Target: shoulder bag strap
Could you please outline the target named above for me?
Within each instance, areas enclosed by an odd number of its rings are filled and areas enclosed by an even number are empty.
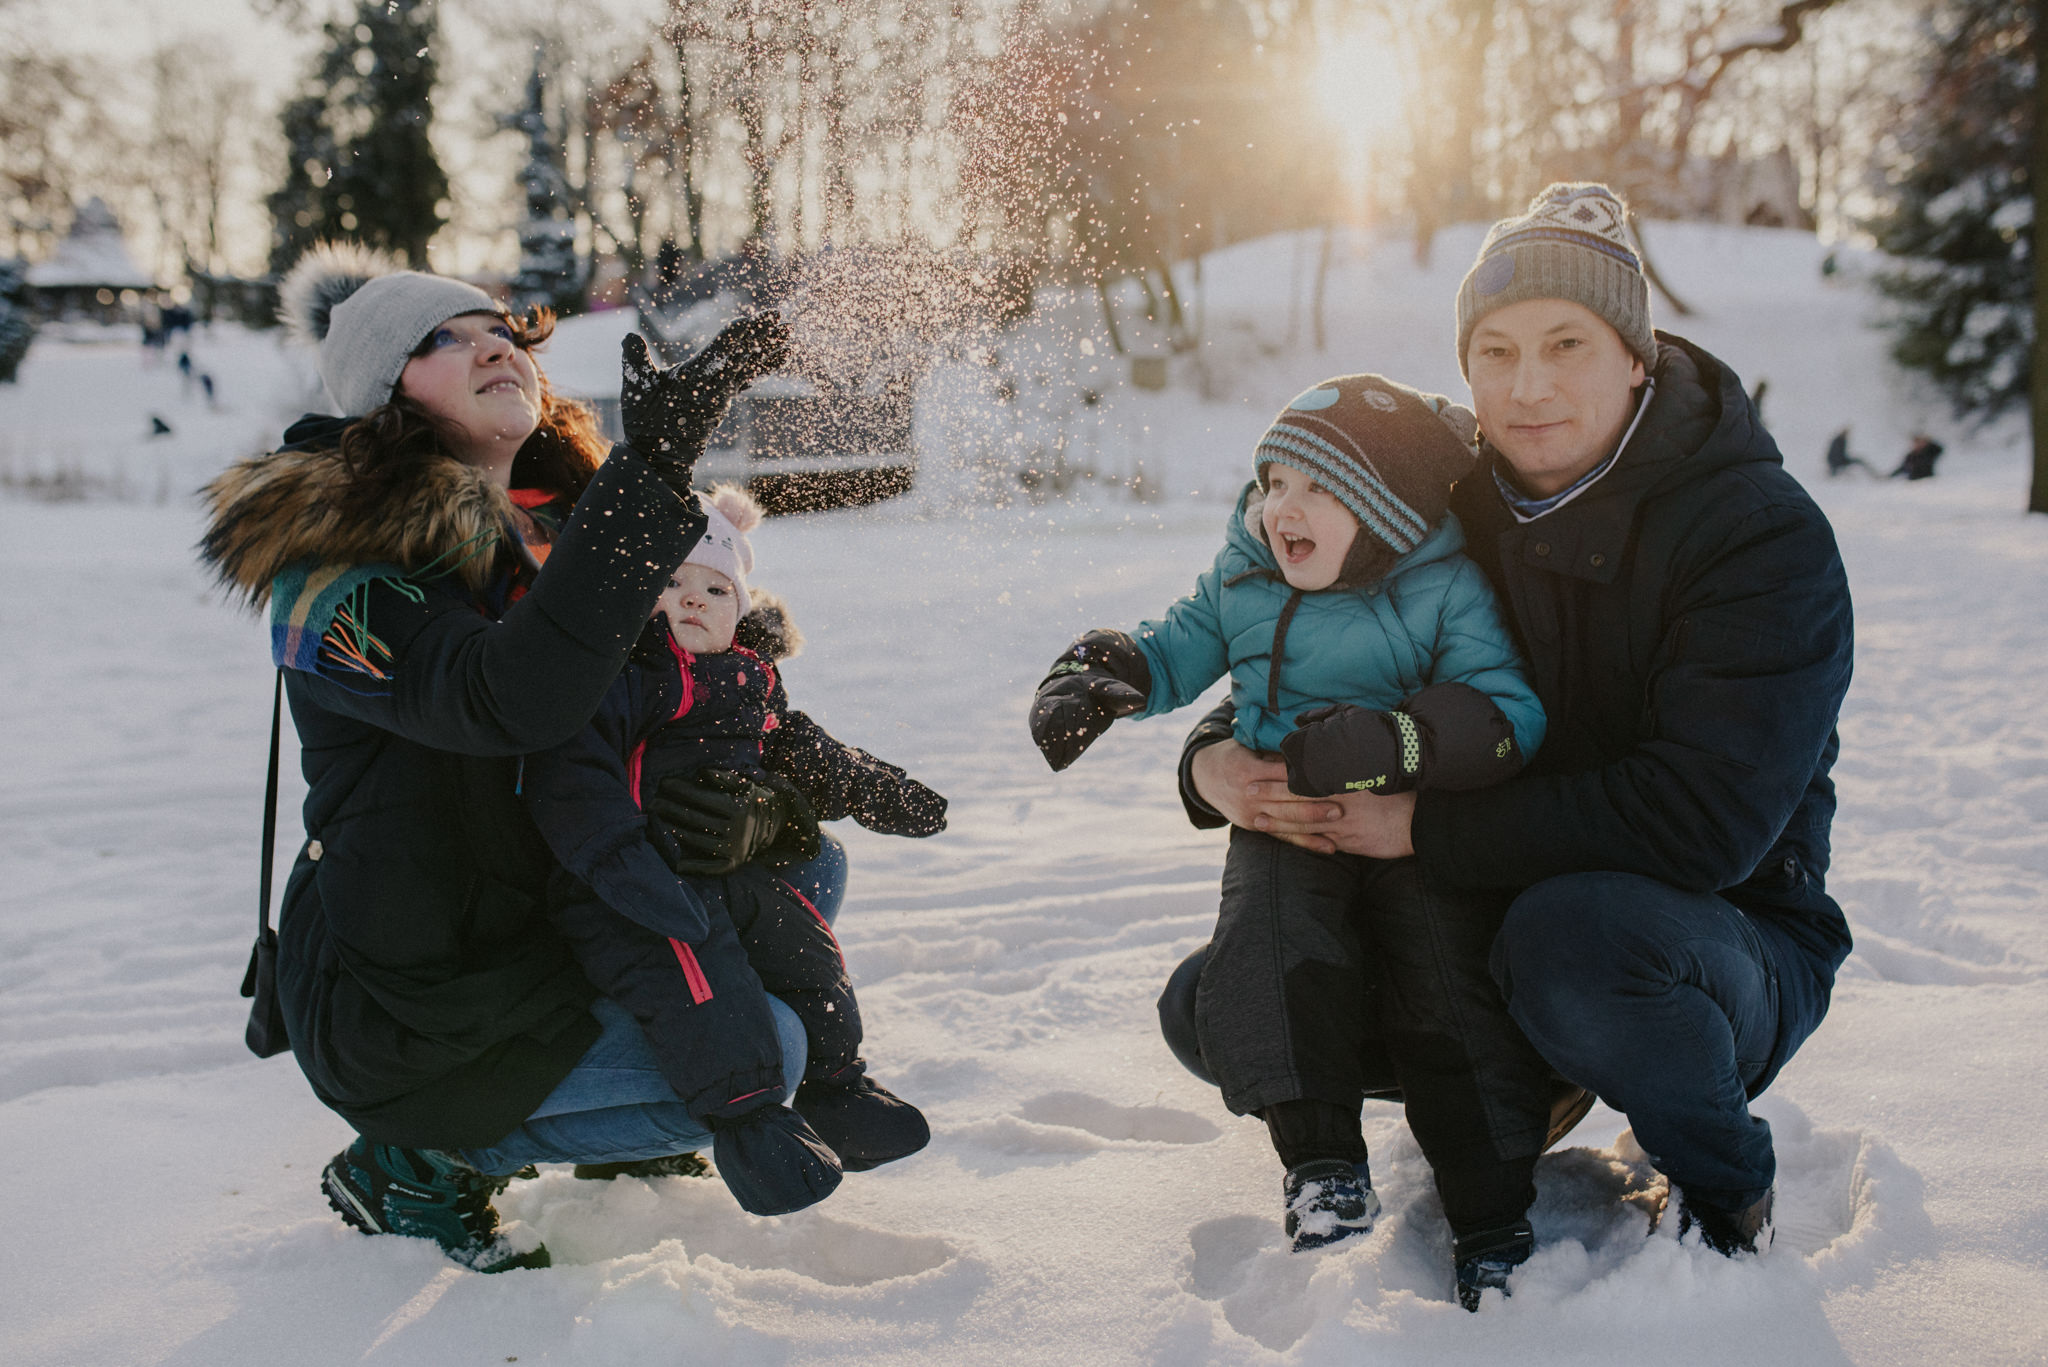
[[[262,839],[259,892],[259,937],[266,937],[270,931],[269,910],[273,874],[279,771],[283,671],[281,667],[277,672],[274,694]]]

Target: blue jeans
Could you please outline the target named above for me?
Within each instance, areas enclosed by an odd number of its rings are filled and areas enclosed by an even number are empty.
[[[1775,1162],[1770,1130],[1747,1106],[1826,1013],[1827,986],[1817,981],[1807,956],[1767,915],[1746,913],[1718,895],[1686,892],[1637,874],[1589,873],[1557,877],[1531,887],[1515,899],[1493,947],[1490,966],[1516,1022],[1549,1064],[1627,1116],[1637,1140],[1659,1170],[1706,1201],[1733,1209],[1758,1198],[1774,1182]]]
[[[599,1163],[636,1161],[698,1150],[711,1144],[711,1132],[692,1116],[664,1078],[646,1036],[630,1013],[610,999],[598,998],[589,1008],[602,1027],[600,1037],[529,1118],[510,1134],[489,1147],[463,1150],[461,1156],[480,1171],[494,1175],[510,1174],[531,1162]],[[784,871],[783,876],[815,905],[828,922],[835,919],[844,897],[847,868],[844,846],[824,833],[818,858]],[[771,996],[769,1003],[783,1057],[784,1076],[794,1084],[803,1074],[807,1056],[804,1032],[795,1011]]]

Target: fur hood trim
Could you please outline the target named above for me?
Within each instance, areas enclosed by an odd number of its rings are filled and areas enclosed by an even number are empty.
[[[288,448],[235,463],[201,490],[211,518],[198,550],[224,586],[258,610],[267,605],[273,581],[288,567],[301,562],[353,565],[390,564],[405,572],[455,572],[472,591],[482,591],[493,567],[492,551],[514,513],[510,497],[475,469],[451,458],[437,458],[420,467],[415,482],[397,492],[386,507],[368,516],[345,517],[338,508],[352,480],[342,454],[331,446],[314,449]]]
[[[757,588],[751,590],[751,610],[737,625],[734,646],[750,650],[771,663],[794,657],[800,652],[805,639],[790,615],[785,601],[768,590]]]

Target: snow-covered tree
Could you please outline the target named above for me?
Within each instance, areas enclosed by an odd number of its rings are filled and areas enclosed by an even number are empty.
[[[312,241],[336,237],[354,238],[398,253],[414,265],[424,265],[427,244],[443,222],[448,183],[428,136],[437,66],[433,50],[437,28],[433,0],[359,0],[353,19],[325,25],[326,44],[304,89],[282,113],[288,160],[285,182],[268,200],[274,221],[272,267],[285,270]]]
[[[1948,397],[1957,414],[1988,420],[2028,400],[2034,293],[2032,249],[2036,7],[2030,0],[1962,0],[1936,12],[1925,86],[1913,118],[1897,130],[1903,163],[1895,175],[1891,211],[1871,225],[1882,248],[1903,260],[1879,282],[1895,303],[1893,355],[1903,365],[1925,371]]]
[[[519,228],[520,262],[511,282],[511,303],[521,311],[542,305],[560,313],[573,312],[581,303],[582,274],[576,249],[576,230],[560,141],[547,116],[545,74],[537,57],[528,80],[525,103],[519,112],[505,120],[506,127],[524,134],[529,153],[520,173],[525,212]]]

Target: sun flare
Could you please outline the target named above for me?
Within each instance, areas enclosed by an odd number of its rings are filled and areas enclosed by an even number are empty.
[[[1404,112],[1405,84],[1397,52],[1382,36],[1354,30],[1324,50],[1315,75],[1315,93],[1325,115],[1336,123],[1353,146],[1368,146],[1386,141],[1398,131]]]

